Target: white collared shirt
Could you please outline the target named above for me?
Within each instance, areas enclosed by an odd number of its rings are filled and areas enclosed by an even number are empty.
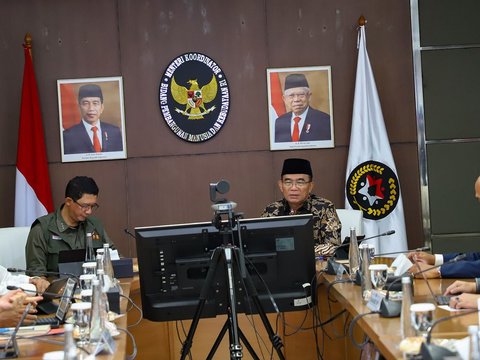
[[[300,115],[295,115],[292,111],[291,124],[291,135],[293,135],[293,132],[295,123],[294,118],[298,117],[302,118],[301,119],[298,124],[299,128],[299,135],[301,135],[303,127],[305,123],[306,118],[308,111],[308,106],[306,110]]]
[[[82,118],[82,122],[90,139],[92,144],[93,144],[93,136],[94,132],[92,131],[92,127],[94,127],[84,120]],[[95,126],[98,130],[97,131],[97,136],[99,140],[101,147],[102,148],[103,148],[102,139],[101,125],[101,121],[99,120]]]

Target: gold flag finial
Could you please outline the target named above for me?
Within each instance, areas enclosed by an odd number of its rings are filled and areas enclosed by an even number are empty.
[[[364,26],[367,22],[367,21],[363,15],[361,15],[358,20],[358,25],[360,26]]]

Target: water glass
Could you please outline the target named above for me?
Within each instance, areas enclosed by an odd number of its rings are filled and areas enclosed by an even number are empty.
[[[388,266],[385,264],[373,264],[369,266],[369,268],[372,284],[375,288],[377,290],[382,290],[387,280],[388,272]]]
[[[92,296],[93,292],[92,288],[89,289],[81,290],[80,295],[82,303],[83,302],[90,303],[92,300]]]
[[[73,303],[70,308],[73,314],[74,324],[75,328],[78,333],[78,339],[77,344],[80,346],[87,345],[88,343],[87,336],[89,328],[91,308],[91,302],[79,302],[77,303]]]
[[[410,309],[410,313],[412,322],[412,325],[415,329],[418,335],[426,336],[433,322],[433,314],[435,309],[435,305],[431,303],[416,303],[411,305]]]
[[[96,278],[96,275],[92,274],[82,274],[84,275],[80,275],[79,279],[80,279],[81,290],[87,290],[92,288],[92,280]]]
[[[96,262],[86,262],[82,264],[83,272],[84,275],[88,274],[95,275],[96,273]]]

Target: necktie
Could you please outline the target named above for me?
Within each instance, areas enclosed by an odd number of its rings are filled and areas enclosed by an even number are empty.
[[[292,141],[295,142],[299,141],[299,121],[302,119],[299,117],[295,117],[294,119],[294,123],[295,122],[293,131],[292,136]]]
[[[98,128],[94,126],[90,129],[93,131],[93,145],[95,152],[100,152],[102,151],[99,139],[97,135]]]

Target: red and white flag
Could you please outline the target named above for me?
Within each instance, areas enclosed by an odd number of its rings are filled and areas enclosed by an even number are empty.
[[[15,226],[30,226],[36,218],[53,211],[53,205],[44,137],[38,92],[29,45],[24,45],[25,60],[21,104],[17,156],[15,202]]]
[[[367,240],[375,245],[377,253],[403,251],[407,249],[407,243],[402,199],[398,177],[386,129],[373,73],[367,52],[364,26],[360,26],[359,34],[358,57],[349,152],[346,173],[346,198],[345,207],[362,210],[364,220],[363,225],[365,236],[370,237],[392,230],[396,231],[393,235]]]

